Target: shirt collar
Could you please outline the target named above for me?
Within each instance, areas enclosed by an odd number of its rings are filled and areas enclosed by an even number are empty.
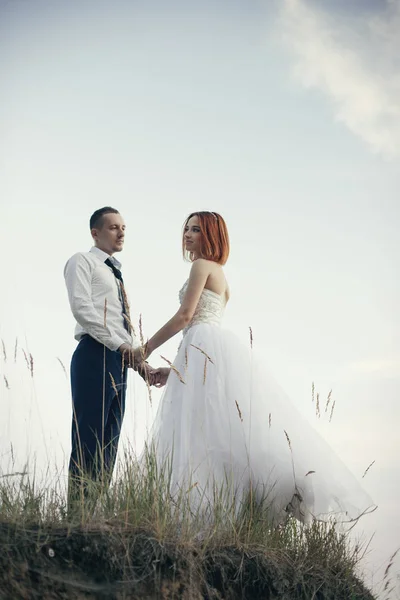
[[[105,260],[110,259],[113,264],[120,270],[122,265],[120,261],[113,256],[108,255],[108,254],[100,249],[100,248],[93,246],[90,250],[90,252],[94,254],[103,262],[105,262]]]

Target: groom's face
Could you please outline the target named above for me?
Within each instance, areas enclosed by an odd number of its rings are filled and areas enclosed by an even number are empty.
[[[125,222],[120,214],[108,213],[103,216],[101,226],[92,230],[92,235],[96,246],[110,255],[122,251],[124,243],[125,231]]]

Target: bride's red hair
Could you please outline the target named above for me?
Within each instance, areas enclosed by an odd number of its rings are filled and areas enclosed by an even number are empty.
[[[213,261],[219,264],[224,265],[227,261],[230,251],[228,230],[225,222],[220,214],[213,212],[201,211],[191,213],[184,222],[183,228],[182,245],[183,255],[185,259],[193,261],[192,254],[185,249],[184,232],[188,222],[192,217],[197,216],[201,233],[200,250],[200,254],[202,258]]]

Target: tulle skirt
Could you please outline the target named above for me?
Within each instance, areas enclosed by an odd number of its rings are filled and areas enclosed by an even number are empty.
[[[155,450],[159,465],[168,465],[171,493],[189,493],[193,503],[212,501],[217,489],[226,489],[239,506],[251,489],[259,498],[267,501],[273,518],[277,521],[284,520],[290,512],[305,523],[315,518],[332,519],[342,522],[351,521],[372,508],[373,502],[354,476],[327,443],[301,414],[281,389],[265,371],[251,349],[247,347],[231,332],[211,324],[201,323],[191,327],[183,338],[162,396],[149,441]]]

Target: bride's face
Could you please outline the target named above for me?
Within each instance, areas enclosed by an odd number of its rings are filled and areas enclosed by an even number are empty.
[[[185,227],[184,234],[184,238],[186,250],[194,255],[195,259],[199,256],[201,236],[201,233],[199,224],[199,220],[197,216],[192,216],[189,220]]]

